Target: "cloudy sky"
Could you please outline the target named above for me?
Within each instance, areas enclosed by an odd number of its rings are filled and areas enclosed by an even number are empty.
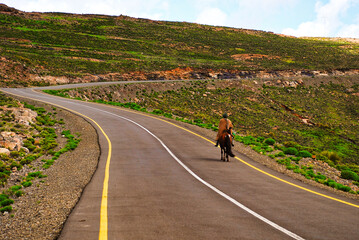
[[[112,15],[125,15],[133,17],[146,18],[156,20],[179,21],[193,22],[212,25],[233,27],[262,30],[296,36],[346,37],[359,38],[359,0],[99,0],[5,0],[0,0],[0,2],[12,7],[25,11],[81,13],[90,13]]]

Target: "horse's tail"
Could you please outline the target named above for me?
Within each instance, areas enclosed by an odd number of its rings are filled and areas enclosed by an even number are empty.
[[[232,144],[231,143],[231,139],[229,134],[226,134],[225,139],[225,145],[228,152],[231,152]]]
[[[232,157],[236,156],[232,153],[232,147],[231,138],[230,134],[227,134],[225,137],[225,142],[226,150],[227,154],[231,156]]]

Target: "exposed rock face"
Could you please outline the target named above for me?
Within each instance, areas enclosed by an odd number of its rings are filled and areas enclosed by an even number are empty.
[[[8,6],[4,4],[0,4],[0,12],[3,13],[11,13],[16,14],[20,12],[20,11],[14,8],[8,7]]]
[[[8,156],[10,155],[10,151],[6,148],[0,148],[0,154],[4,154]]]
[[[11,109],[15,117],[15,121],[20,124],[27,125],[27,127],[30,123],[34,123],[35,120],[37,116],[37,114],[36,112],[26,108],[21,107],[19,108],[9,108],[10,111]]]
[[[22,137],[13,132],[1,132],[0,135],[0,146],[11,151],[18,151],[22,148],[23,144]]]

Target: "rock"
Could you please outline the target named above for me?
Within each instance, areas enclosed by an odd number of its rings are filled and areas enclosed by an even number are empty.
[[[22,137],[13,132],[1,132],[0,135],[0,146],[3,146],[1,147],[6,148],[12,151],[18,151],[22,148],[23,144]]]
[[[29,149],[25,147],[21,147],[22,150],[26,152],[24,153],[29,153],[30,152]]]
[[[10,155],[10,151],[6,148],[0,148],[0,154],[4,154],[8,156]]]
[[[38,116],[36,112],[29,109],[23,108],[15,108],[11,109],[15,117],[16,122],[20,124],[22,124],[28,126],[31,124],[29,123],[34,123],[35,120],[37,116]]]

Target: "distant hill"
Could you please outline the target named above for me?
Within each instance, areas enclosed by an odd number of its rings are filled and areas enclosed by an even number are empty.
[[[194,24],[195,23],[157,21],[133,18],[124,16],[86,15],[59,13],[26,13],[0,3],[0,81],[2,85],[63,83],[79,81],[94,81],[134,79],[225,78],[264,76],[288,76],[343,72],[359,69],[359,42],[342,39],[304,39],[276,34],[269,32]]]

